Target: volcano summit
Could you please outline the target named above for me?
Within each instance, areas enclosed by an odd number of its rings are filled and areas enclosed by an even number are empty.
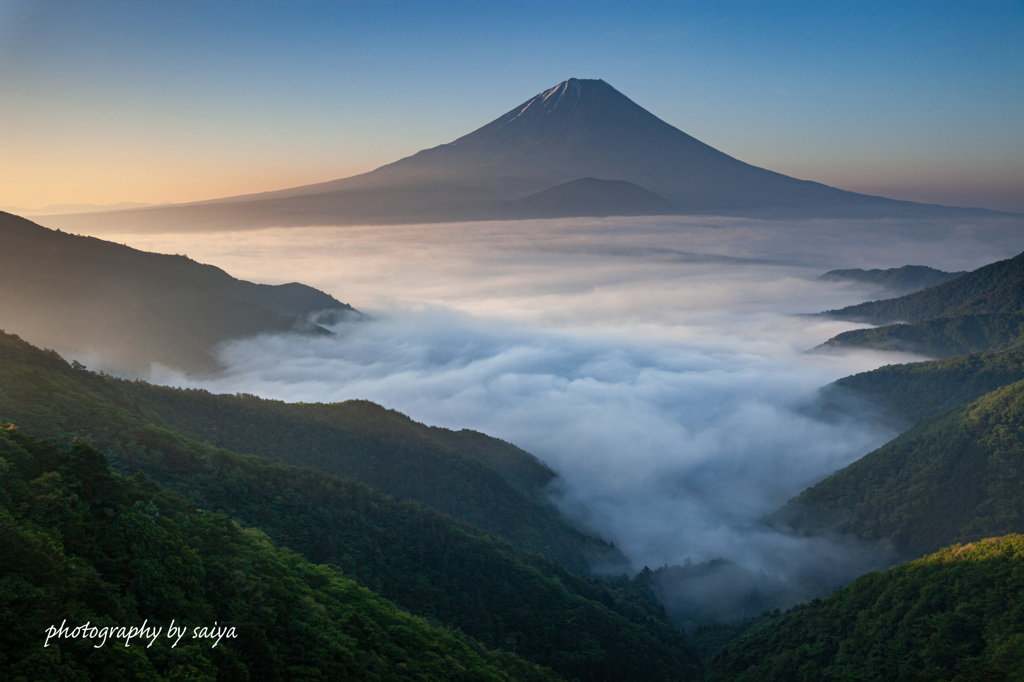
[[[913,203],[860,194],[794,178],[744,163],[703,143],[651,114],[602,80],[570,79],[537,95],[488,124],[452,142],[427,149],[367,173],[343,179],[277,191],[193,203],[111,212],[47,217],[47,223],[58,227],[100,229],[115,227],[184,230],[277,226],[411,223],[580,216],[703,214],[742,215],[761,217],[873,217],[933,215],[968,210]]]

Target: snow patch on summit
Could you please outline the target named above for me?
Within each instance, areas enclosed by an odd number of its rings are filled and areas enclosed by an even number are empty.
[[[550,98],[557,95],[553,103],[549,105],[551,109],[556,108],[563,102],[570,98],[578,101],[581,97],[583,81],[575,78],[571,78],[548,90],[538,96],[541,102],[546,102]],[[537,100],[534,98],[530,103]]]
[[[557,108],[566,97],[569,96],[579,99],[582,91],[582,82],[578,79],[573,78],[559,84],[536,96],[525,103],[520,110],[508,119],[508,122],[514,121],[525,113],[533,104],[538,102],[545,103],[550,98],[555,96],[554,104],[549,105],[552,109]]]
[[[547,99],[558,92],[559,90],[564,89],[568,82],[568,80],[550,89],[541,95],[541,101],[547,101]]]
[[[526,103],[509,121],[513,121],[523,115],[538,98],[533,98]]]

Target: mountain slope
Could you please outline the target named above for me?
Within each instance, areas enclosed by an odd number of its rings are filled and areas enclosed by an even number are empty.
[[[1024,311],[1024,252],[1012,258],[992,263],[952,280],[924,290],[901,297],[864,303],[822,313],[825,317],[879,325],[901,322],[916,323],[937,318],[973,314],[1015,313]]]
[[[824,351],[852,347],[856,347],[912,353],[939,358],[1012,348],[1024,344],[1024,313],[996,313],[976,315],[972,314],[947,316],[912,324],[897,324],[871,328],[853,330],[839,334],[820,345],[816,350]]]
[[[212,348],[225,340],[269,332],[330,333],[310,320],[318,313],[358,315],[351,307],[322,292],[300,284],[269,286],[237,280],[216,267],[197,263],[185,257],[147,253],[115,243],[53,231],[19,217],[0,212],[0,233],[4,246],[0,254],[0,325],[40,345],[57,348],[73,357],[101,357],[106,366],[129,371],[145,371],[154,362],[191,371],[208,371],[217,367]]]
[[[776,205],[825,196],[832,201],[848,198],[844,192],[813,183],[799,181],[739,162],[669,125],[627,98],[602,80],[571,79],[537,95],[483,127],[448,144],[429,149],[373,172],[405,183],[442,178],[448,182],[464,183],[471,178],[486,178],[509,192],[530,185],[538,189],[586,177],[621,180],[637,184],[689,210]]]
[[[506,652],[489,652],[474,641],[414,618],[330,567],[315,565],[271,543],[261,532],[243,529],[222,515],[197,510],[142,478],[126,479],[109,472],[101,452],[79,442],[66,451],[11,429],[0,429],[0,599],[0,677],[13,680],[130,679],[170,680],[257,679],[445,679],[457,673],[471,679],[557,679],[556,675]],[[152,638],[103,637],[99,629],[145,626],[163,630]],[[172,621],[187,631],[178,642],[167,635]],[[73,637],[78,627],[89,624],[97,630],[90,638]],[[196,637],[198,628],[218,629],[214,637]],[[57,634],[66,623],[68,635]]]
[[[60,437],[85,436],[98,445],[120,453],[123,436],[118,427],[129,418],[137,427],[150,425],[233,451],[264,455],[283,462],[351,478],[392,495],[431,506],[526,549],[542,553],[572,570],[585,574],[593,567],[625,572],[627,560],[612,547],[569,526],[544,499],[544,487],[555,475],[530,455],[508,444],[477,434],[429,429],[398,413],[364,401],[336,404],[288,404],[245,396],[216,396],[203,391],[173,389],[100,376],[70,367],[57,355],[48,355],[11,335],[0,334],[0,420],[12,421],[36,433]],[[120,463],[131,469],[131,461]]]
[[[936,415],[944,411],[973,401],[1001,387],[1024,379],[1024,348],[1014,348],[1009,350],[956,356],[939,360],[891,365],[843,378],[823,388],[821,392],[824,401],[830,408],[840,410],[852,409],[862,413],[867,409],[875,410],[886,421],[901,429],[909,428],[922,419]],[[869,402],[870,408],[865,407],[864,401]]]
[[[399,498],[419,502],[559,562],[571,570],[586,574],[594,567],[625,571],[626,559],[613,548],[570,527],[546,499],[545,488],[556,475],[529,454],[512,445],[478,434],[449,432],[442,436],[401,414],[366,401],[349,401],[338,404],[289,404],[246,396],[215,395],[200,391],[185,392],[141,383],[120,383],[125,402],[135,405],[144,415],[183,434],[227,449],[261,455],[289,464],[308,467],[358,481]],[[489,461],[479,457],[481,445],[493,455]]]
[[[264,530],[271,538],[314,561],[334,564],[366,586],[420,616],[455,627],[492,647],[512,650],[532,661],[557,668],[560,674],[581,680],[666,679],[694,677],[694,662],[680,634],[670,627],[662,610],[627,583],[608,586],[575,576],[551,562],[417,504],[400,501],[340,477],[212,447],[147,421],[136,404],[122,399],[121,382],[68,366],[62,359],[7,337],[7,351],[0,363],[0,420],[14,419],[61,443],[78,434],[102,447],[112,466],[126,473],[144,472],[150,479],[202,507],[223,513]]]
[[[953,547],[881,573],[869,573],[825,600],[818,600],[777,617],[763,620],[737,639],[712,664],[705,679],[761,682],[803,680],[1019,680],[1024,671],[1024,535],[1011,535]]]
[[[773,515],[772,519],[808,533],[837,532],[867,540],[892,543],[896,550],[913,557],[949,544],[1024,530],[1024,380],[995,390],[969,404],[924,420],[892,441],[801,493]]]
[[[1013,258],[993,263],[939,285],[897,298],[869,302],[821,313],[822,316],[883,326],[846,332],[831,339],[818,348],[865,347],[912,352],[941,357],[1009,348],[1024,343],[1024,253]]]
[[[971,211],[903,202],[845,191],[752,166],[712,148],[651,114],[602,80],[570,79],[533,97],[483,127],[457,139],[353,177],[289,189],[188,204],[93,214],[47,216],[49,224],[94,232],[105,229],[170,229],[185,230],[295,225],[416,223],[520,217],[508,202],[589,177],[630,183],[665,200],[658,212],[703,213],[804,216],[859,216],[932,215]],[[637,204],[634,192],[604,203],[600,209],[577,202],[572,193],[562,192],[546,197],[545,216],[651,214],[650,200]]]

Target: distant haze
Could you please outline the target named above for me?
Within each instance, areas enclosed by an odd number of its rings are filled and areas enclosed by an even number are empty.
[[[226,345],[219,356],[230,368],[224,375],[206,380],[188,379],[157,368],[152,375],[157,381],[299,401],[332,401],[366,397],[431,424],[480,430],[518,444],[544,459],[563,477],[554,497],[570,517],[623,549],[638,567],[724,557],[783,578],[802,562],[842,562],[829,546],[767,533],[752,524],[805,487],[884,442],[893,434],[867,422],[818,420],[813,415],[815,389],[843,376],[909,357],[889,354],[807,355],[803,353],[852,324],[795,316],[868,299],[878,290],[814,279],[836,267],[892,267],[913,262],[949,270],[970,269],[1024,250],[1020,222],[809,221],[794,223],[732,219],[642,218],[412,226],[284,229],[206,235],[124,235],[119,238],[141,248],[178,251],[258,282],[305,280],[373,315],[374,321],[339,326],[334,338],[264,337]]]

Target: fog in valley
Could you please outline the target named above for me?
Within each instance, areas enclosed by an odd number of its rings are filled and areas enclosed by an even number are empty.
[[[624,550],[636,569],[726,558],[747,569],[785,580],[808,570],[860,569],[841,545],[774,532],[757,523],[793,495],[892,438],[894,434],[858,416],[820,418],[814,410],[817,389],[843,376],[914,357],[881,352],[806,353],[835,334],[858,326],[804,315],[884,296],[877,288],[814,280],[831,268],[886,268],[918,263],[946,270],[969,270],[1024,250],[1018,223],[1003,221],[807,221],[790,223],[744,219],[670,217],[401,226],[296,228],[180,235],[99,235],[146,250],[186,254],[244,279],[269,283],[299,281],[320,288],[372,317],[368,321],[340,321],[332,337],[278,336],[241,340],[220,348],[226,371],[206,378],[187,377],[157,366],[147,380],[223,393],[243,392],[288,401],[372,400],[430,425],[474,429],[513,442],[548,463],[562,478],[551,494],[568,519]]]

